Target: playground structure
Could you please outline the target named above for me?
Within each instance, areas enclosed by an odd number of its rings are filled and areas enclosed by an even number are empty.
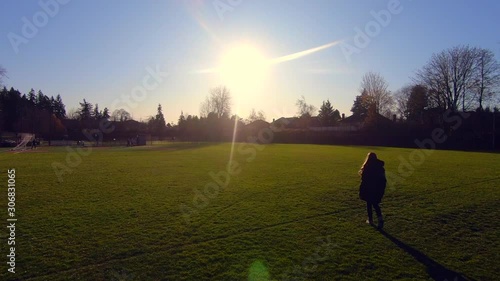
[[[41,145],[45,147],[78,146],[93,147],[105,147],[128,146],[142,146],[156,144],[164,142],[152,137],[151,135],[138,135],[126,138],[114,138],[100,139],[98,140],[89,138],[71,139],[66,136],[61,139],[51,140],[44,139],[42,136],[31,133],[0,132],[0,148],[9,148],[4,151],[17,152],[21,152],[37,148]],[[172,140],[168,140],[165,142],[174,141]]]
[[[28,148],[28,144],[31,144],[31,148],[34,148],[36,144],[35,143],[35,135],[33,134],[25,133],[21,133],[20,135],[19,133],[20,140],[18,144],[13,148],[12,147],[11,151],[23,151],[27,149]]]

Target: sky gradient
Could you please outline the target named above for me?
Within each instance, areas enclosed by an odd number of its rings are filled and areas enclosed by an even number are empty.
[[[295,101],[303,94],[308,102],[319,108],[323,100],[330,99],[334,107],[347,115],[359,90],[361,78],[368,71],[378,72],[388,81],[390,90],[394,91],[410,82],[413,74],[429,60],[432,54],[453,46],[465,44],[491,49],[499,60],[500,54],[500,1],[410,1],[317,1],[195,0],[191,1],[73,0],[52,0],[30,1],[2,0],[0,4],[0,63],[7,71],[8,78],[4,79],[4,84],[26,93],[32,88],[43,91],[47,95],[61,95],[68,111],[75,109],[83,98],[101,108],[108,107],[112,110],[122,107],[129,111],[136,120],[145,120],[156,113],[157,103],[162,104],[167,122],[177,122],[180,113],[199,115],[199,107],[211,88],[225,84],[233,95],[233,112],[246,119],[251,108],[264,111],[269,121],[280,116],[296,115]],[[231,52],[242,46],[250,46],[266,61],[297,54],[267,66],[265,71],[256,71],[237,81],[227,81],[229,76],[211,70],[218,69]],[[368,36],[369,42],[360,43],[359,29]],[[346,57],[347,46],[357,48],[355,53]],[[26,20],[37,30],[26,33]],[[377,20],[374,14],[391,16]],[[333,42],[330,47],[313,49]]]

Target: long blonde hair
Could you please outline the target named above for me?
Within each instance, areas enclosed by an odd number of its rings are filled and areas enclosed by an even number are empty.
[[[359,175],[363,175],[362,174],[366,166],[373,161],[378,159],[376,154],[373,152],[369,152],[366,157],[364,162],[361,167],[361,168],[358,173]]]

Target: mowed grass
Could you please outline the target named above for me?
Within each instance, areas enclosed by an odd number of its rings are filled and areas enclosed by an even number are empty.
[[[337,280],[426,280],[443,278],[442,272],[479,280],[496,280],[499,270],[500,154],[445,151],[433,151],[413,167],[412,172],[400,165],[403,158],[409,161],[412,149],[302,145],[269,145],[257,147],[246,144],[235,144],[232,160],[238,173],[231,176],[227,186],[215,191],[211,172],[222,179],[230,158],[231,144],[178,144],[130,148],[96,148],[59,181],[52,166],[56,162],[65,164],[68,153],[65,148],[40,148],[35,152],[18,153],[0,152],[2,186],[7,186],[7,168],[16,168],[16,274],[7,273],[7,229],[1,230],[1,280]],[[364,202],[358,200],[359,168],[368,151],[375,151],[386,164],[386,172],[399,176],[390,180],[382,206],[386,218],[385,233],[380,232],[365,224],[366,214]],[[6,220],[7,197],[4,191],[0,200]]]

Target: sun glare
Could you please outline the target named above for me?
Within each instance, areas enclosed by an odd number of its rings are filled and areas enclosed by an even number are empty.
[[[224,82],[231,87],[244,90],[263,82],[263,80],[267,77],[269,62],[257,48],[253,46],[245,44],[234,47],[224,53],[221,59],[219,69],[219,74]]]

